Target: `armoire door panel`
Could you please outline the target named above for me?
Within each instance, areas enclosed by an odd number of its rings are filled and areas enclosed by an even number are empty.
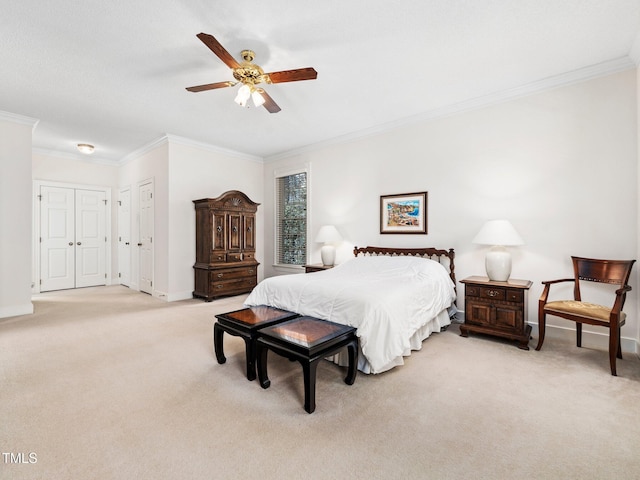
[[[229,242],[229,250],[240,250],[242,247],[242,241],[241,243],[242,233],[241,227],[242,218],[241,214],[237,213],[229,214],[229,236],[228,234]]]
[[[223,213],[212,212],[213,220],[213,250],[226,250],[225,234],[226,230],[225,225],[226,215]]]
[[[245,251],[254,252],[255,250],[255,217],[247,215],[244,218],[244,243],[243,247]]]

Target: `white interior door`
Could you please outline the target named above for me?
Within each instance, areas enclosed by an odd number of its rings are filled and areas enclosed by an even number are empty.
[[[75,253],[75,279],[76,287],[84,287],[102,285],[106,285],[106,234],[105,230],[106,198],[105,192],[89,190],[77,189],[75,205],[76,248]]]
[[[147,293],[152,294],[153,284],[153,233],[154,225],[153,218],[154,214],[153,191],[153,183],[149,182],[139,185],[139,240],[138,244],[139,250],[139,263],[140,291]]]
[[[119,281],[121,285],[130,286],[131,280],[131,190],[128,188],[119,191],[118,214],[118,247]]]
[[[40,191],[40,291],[45,291],[74,288],[75,282],[75,189],[47,186],[41,186]]]

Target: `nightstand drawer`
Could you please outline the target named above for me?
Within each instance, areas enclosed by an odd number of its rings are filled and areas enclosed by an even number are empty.
[[[468,296],[479,297],[480,295],[480,287],[473,286],[469,285],[466,285],[465,291],[465,295]]]
[[[512,302],[520,302],[518,303],[524,302],[524,291],[520,290],[510,290],[510,289],[506,291],[506,300]]]
[[[505,300],[506,296],[505,289],[499,288],[490,288],[480,287],[480,298],[486,298],[496,300]]]

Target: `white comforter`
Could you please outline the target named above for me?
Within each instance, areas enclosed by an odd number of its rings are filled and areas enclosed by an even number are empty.
[[[445,268],[439,263],[425,258],[400,256],[365,256],[354,258],[329,270],[308,274],[287,275],[268,278],[259,283],[245,301],[246,306],[268,305],[306,315],[356,327],[361,351],[368,362],[372,373],[379,373],[390,368],[410,352],[412,336],[453,303],[455,296],[454,285]]]

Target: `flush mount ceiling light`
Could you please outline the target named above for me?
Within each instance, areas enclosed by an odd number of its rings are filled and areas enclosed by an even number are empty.
[[[84,144],[77,144],[77,149],[82,153],[88,155],[93,153],[95,147],[90,144],[86,144],[82,143]]]
[[[235,81],[225,81],[190,87],[185,90],[192,92],[197,92],[234,86],[238,84],[242,84],[238,91],[235,101],[238,105],[245,107],[251,96],[256,107],[262,106],[271,113],[278,113],[281,109],[264,89],[255,87],[261,83],[271,84],[316,79],[317,73],[314,68],[310,67],[290,70],[265,73],[261,67],[253,63],[255,53],[249,49],[241,51],[242,62],[238,62],[212,35],[201,33],[196,36],[217,56],[231,69]]]

